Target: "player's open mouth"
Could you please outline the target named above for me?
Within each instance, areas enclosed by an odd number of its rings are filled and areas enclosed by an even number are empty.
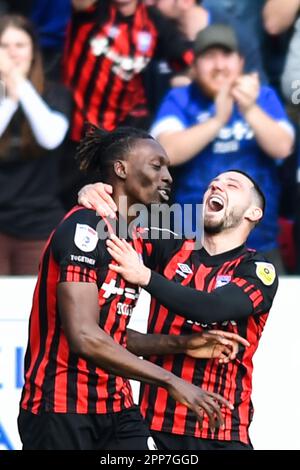
[[[208,200],[207,205],[211,212],[220,212],[224,207],[224,200],[219,196],[213,195],[215,196],[211,196]]]
[[[158,192],[162,201],[167,201],[165,202],[169,201],[170,195],[170,189],[168,188],[160,188],[162,189],[158,189]]]

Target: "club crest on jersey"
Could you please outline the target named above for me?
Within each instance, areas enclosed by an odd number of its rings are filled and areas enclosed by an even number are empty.
[[[273,283],[275,279],[276,275],[275,267],[270,263],[262,262],[256,262],[256,274],[261,281],[267,286],[271,286]]]
[[[115,26],[111,26],[108,30],[107,32],[107,36],[114,39],[120,34],[120,30],[119,28]]]
[[[147,32],[143,31],[137,34],[137,39],[139,51],[144,53],[148,51],[150,47],[152,39],[151,34]]]
[[[181,263],[177,263],[178,269],[177,268],[176,273],[183,277],[183,278],[187,278],[188,275],[193,273],[192,269],[186,264]]]
[[[215,288],[218,288],[223,286],[227,284],[231,281],[231,276],[229,275],[218,275],[216,279],[216,283]]]
[[[84,224],[76,224],[76,228],[75,232],[74,241],[75,245],[82,251],[86,252],[90,252],[93,251],[96,247],[98,240],[98,236],[97,232],[93,228],[88,225]]]

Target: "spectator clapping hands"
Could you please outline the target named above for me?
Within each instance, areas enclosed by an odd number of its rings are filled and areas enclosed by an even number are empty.
[[[241,75],[235,82],[231,90],[231,95],[239,107],[240,111],[244,114],[255,104],[259,94],[260,86],[259,78],[257,73],[252,73],[250,74]]]

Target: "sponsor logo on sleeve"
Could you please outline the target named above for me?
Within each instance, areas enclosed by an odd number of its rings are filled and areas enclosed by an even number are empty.
[[[94,266],[96,261],[97,260],[81,255],[75,255],[71,254],[70,257],[71,261],[79,262],[81,263],[85,263]]]
[[[98,236],[97,232],[93,228],[88,225],[84,224],[76,224],[75,236],[74,237],[74,242],[77,247],[84,252],[89,252],[93,251],[96,247],[98,240]]]
[[[262,281],[264,285],[268,286],[272,285],[276,277],[276,273],[275,268],[272,264],[264,262],[256,262],[256,273],[258,278]]]

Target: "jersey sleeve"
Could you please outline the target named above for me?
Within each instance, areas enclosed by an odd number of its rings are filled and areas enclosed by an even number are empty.
[[[59,267],[59,282],[86,282],[97,283],[97,270],[101,261],[100,250],[98,241],[97,226],[99,219],[93,211],[85,210],[80,210],[73,214],[60,225],[55,233],[51,243],[52,253],[55,261]]]
[[[278,279],[274,265],[269,263],[262,257],[257,257],[241,263],[236,270],[232,283],[239,287],[252,303],[252,314],[261,314],[269,311],[272,305],[278,286]]]
[[[271,306],[278,286],[278,282],[274,266],[263,260],[258,260],[241,263],[235,274],[233,279],[227,284],[222,287],[216,288],[211,292],[199,291],[193,288],[181,285],[166,279],[157,272],[152,272],[149,284],[144,288],[163,305],[175,313],[193,321],[208,323],[243,319],[251,315],[267,313]]]

